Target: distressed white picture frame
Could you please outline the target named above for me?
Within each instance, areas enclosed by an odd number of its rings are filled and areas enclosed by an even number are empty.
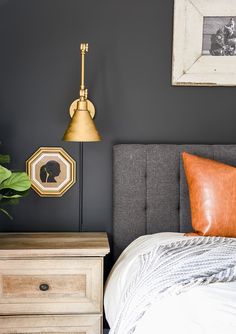
[[[174,11],[173,46],[172,73],[172,84],[176,86],[236,86],[236,56],[214,56],[202,55],[203,23],[203,18],[206,16],[210,17],[219,16],[236,16],[236,0],[175,0]]]

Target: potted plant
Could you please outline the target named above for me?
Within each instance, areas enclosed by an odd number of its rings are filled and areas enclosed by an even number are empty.
[[[3,164],[9,163],[10,159],[9,155],[0,155],[0,211],[11,219],[13,219],[9,212],[4,207],[7,205],[13,205],[18,203],[21,197],[26,196],[31,186],[31,183],[28,176],[25,172],[18,171],[14,171],[10,170],[3,166]]]

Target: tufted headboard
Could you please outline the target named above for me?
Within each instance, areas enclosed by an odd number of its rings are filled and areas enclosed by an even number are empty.
[[[236,145],[177,145],[155,144],[142,145],[132,144],[123,144],[113,146],[113,228],[114,254],[115,259],[127,245],[136,238],[142,235],[160,232],[186,232],[191,231],[191,225],[190,210],[188,192],[184,171],[182,165],[181,152],[184,151],[213,159],[236,166]]]

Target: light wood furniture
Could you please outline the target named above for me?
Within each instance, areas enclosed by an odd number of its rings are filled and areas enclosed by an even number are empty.
[[[103,258],[110,251],[106,233],[25,233],[9,234],[0,234],[0,333],[45,333],[102,334],[103,295]]]

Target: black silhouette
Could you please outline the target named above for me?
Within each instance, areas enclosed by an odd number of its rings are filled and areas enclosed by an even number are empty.
[[[57,182],[55,178],[55,177],[59,176],[61,172],[60,168],[60,164],[56,161],[50,160],[52,161],[49,161],[44,165],[40,168],[40,178],[43,183],[53,183]]]

